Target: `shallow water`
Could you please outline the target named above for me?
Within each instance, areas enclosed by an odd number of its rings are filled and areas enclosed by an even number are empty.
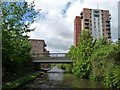
[[[42,88],[42,90],[46,90],[48,88],[55,88],[55,90],[60,90],[58,89],[62,90],[60,89],[66,88],[63,90],[71,90],[71,88],[106,88],[106,86],[105,86],[99,82],[92,81],[87,79],[82,79],[78,78],[72,74],[64,73],[64,70],[60,69],[56,67],[53,67],[52,69],[43,75],[35,79],[34,81],[30,82],[22,87],[21,90],[25,89],[27,90],[38,89]]]

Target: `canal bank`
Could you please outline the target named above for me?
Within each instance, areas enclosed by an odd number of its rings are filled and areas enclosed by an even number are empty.
[[[12,89],[17,90],[18,90],[18,88],[24,85],[29,82],[34,80],[35,79],[39,76],[43,74],[45,72],[37,71],[39,72],[35,72],[28,75],[26,75],[16,80],[9,82],[6,83],[2,85],[2,90],[14,90]]]
[[[28,83],[20,88],[18,89],[21,90],[27,90],[31,89],[29,90],[38,89],[43,89],[45,90],[49,88],[57,90],[57,89],[61,89],[70,88],[68,89],[75,88],[107,88],[106,86],[99,82],[96,82],[91,80],[85,79],[81,79],[77,77],[72,74],[66,73],[64,73],[64,70],[60,69],[57,67],[53,67],[51,70],[35,79],[34,81]]]

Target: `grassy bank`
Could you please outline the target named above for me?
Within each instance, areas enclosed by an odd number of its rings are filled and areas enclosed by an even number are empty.
[[[14,89],[30,81],[35,79],[36,78],[40,75],[44,73],[42,72],[34,72],[36,73],[32,73],[28,75],[22,77],[14,81],[6,83],[3,85],[2,90],[9,90]]]

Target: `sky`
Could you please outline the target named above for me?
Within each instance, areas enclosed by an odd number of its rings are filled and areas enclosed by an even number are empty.
[[[54,52],[59,52],[63,53],[68,51],[71,46],[72,45],[73,45],[74,27],[74,22],[75,16],[80,16],[80,12],[81,12],[83,8],[101,9],[109,10],[111,14],[111,26],[112,40],[115,41],[117,40],[118,36],[118,1],[120,0],[35,0],[35,9],[41,9],[40,13],[33,24],[32,23],[31,28],[35,27],[35,30],[29,34],[31,39],[40,39],[45,40],[45,42],[47,45],[46,49],[53,53]],[[29,3],[34,0],[24,0],[27,1]]]

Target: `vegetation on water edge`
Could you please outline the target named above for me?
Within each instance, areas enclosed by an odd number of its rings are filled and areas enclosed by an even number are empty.
[[[11,82],[6,83],[2,86],[2,90],[6,90],[7,88],[7,90],[14,89],[30,81],[35,79],[36,78],[40,75],[44,73],[42,72],[37,72],[24,76],[21,78]]]
[[[64,72],[71,73],[72,73],[72,64],[57,64],[58,67],[64,70],[66,71]]]
[[[87,78],[98,81],[102,82],[108,86],[118,88],[120,88],[120,62],[119,57],[120,51],[119,46],[120,42],[114,43],[109,42],[104,38],[102,38],[98,40],[93,40],[88,30],[84,30],[82,33],[81,38],[80,36],[79,42],[77,47],[72,46],[70,49],[70,52],[69,50],[68,55],[73,62],[73,65],[72,72],[76,75],[81,78]]]
[[[91,74],[90,78],[97,81],[100,81],[106,84],[107,86],[120,88],[120,62],[118,58],[118,54],[120,51],[119,49],[118,51],[118,44],[108,44],[110,45],[106,45],[95,51],[93,53],[91,57],[91,61],[92,67]]]

